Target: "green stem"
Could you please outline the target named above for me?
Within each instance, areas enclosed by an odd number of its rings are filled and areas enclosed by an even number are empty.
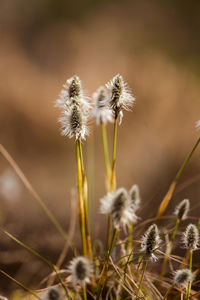
[[[158,222],[164,213],[171,199],[175,189],[177,182],[179,179],[183,171],[187,165],[191,158],[195,150],[200,142],[200,137],[199,137],[192,149],[191,151],[182,164],[177,173],[166,194],[161,203],[158,210],[156,218],[156,222],[158,223]]]
[[[79,211],[79,215],[80,229],[81,233],[82,245],[83,255],[86,256],[87,256],[87,244],[86,240],[85,223],[85,216],[84,209],[83,196],[82,177],[81,163],[80,156],[79,146],[79,142],[77,140],[76,145],[76,150],[77,168],[77,177],[78,185]]]
[[[128,233],[127,248],[127,253],[131,253],[133,245],[133,224],[131,221],[128,229]]]
[[[174,287],[174,285],[173,283],[171,287],[170,285],[170,287],[167,291],[163,298],[163,300],[167,299],[168,296],[171,291]]]
[[[112,218],[111,214],[108,215],[107,226],[107,235],[106,248],[106,252],[108,251],[111,240],[112,225]]]
[[[83,289],[83,299],[86,300],[87,300],[87,297],[86,286],[83,286],[82,291]]]
[[[115,173],[116,169],[116,153],[117,137],[117,125],[118,121],[119,120],[115,119],[114,126],[113,144],[112,161],[112,165],[111,182],[111,190],[115,190],[116,188],[116,171]]]
[[[183,171],[188,163],[194,152],[200,142],[200,136],[197,141],[193,147],[191,151],[184,161],[176,175],[175,178],[176,181],[179,179]]]
[[[188,284],[186,295],[186,300],[189,300],[191,289],[192,282],[190,281]],[[191,248],[190,253],[190,264],[189,262],[190,271],[192,271],[192,265],[193,255],[193,251]]]
[[[2,270],[0,270],[1,273],[11,280],[16,284],[22,288],[30,294],[34,296],[36,298],[40,300],[42,299],[32,290],[28,288],[18,281]]]
[[[108,147],[107,136],[106,125],[103,123],[101,124],[102,130],[103,147],[104,151],[104,156],[106,171],[106,187],[109,192],[110,189],[110,183],[111,169],[109,155]]]
[[[116,172],[115,174],[116,166],[116,153],[117,135],[117,119],[115,119],[114,127],[113,144],[112,161],[112,170],[111,174],[110,179],[109,191],[114,191],[116,188]],[[107,233],[107,244],[106,251],[108,251],[110,243],[111,238],[112,224],[112,219],[111,215],[108,216]]]
[[[105,259],[102,271],[100,277],[97,289],[97,295],[96,300],[99,300],[101,296],[101,294],[104,288],[106,281],[106,276],[107,272],[108,264],[109,259],[115,244],[116,239],[118,234],[118,229],[116,228],[114,228],[112,237],[111,242],[109,248],[107,252],[106,259]]]
[[[87,246],[88,253],[91,260],[93,259],[92,251],[91,240],[89,230],[88,213],[88,195],[87,180],[84,169],[83,156],[82,152],[82,148],[80,139],[78,139],[78,145],[80,157],[81,170],[82,176],[82,183],[83,201],[84,208],[85,226],[85,230]]]
[[[144,266],[141,278],[139,284],[136,295],[136,299],[138,299],[138,297],[142,284],[145,272],[148,264],[148,260],[145,260],[144,265]]]
[[[164,258],[161,271],[161,276],[163,277],[165,273],[166,267],[167,262],[172,250],[173,244],[174,239],[180,223],[180,219],[178,217],[176,223],[176,224],[171,236],[171,238],[167,246],[167,247]]]

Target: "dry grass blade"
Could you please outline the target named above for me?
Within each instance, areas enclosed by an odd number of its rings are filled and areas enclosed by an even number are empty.
[[[70,240],[72,240],[73,237],[75,232],[76,222],[76,203],[75,199],[72,199],[71,204],[71,211],[70,226],[68,235]],[[69,250],[69,246],[68,242],[66,242],[62,251],[61,252],[56,264],[56,266],[59,270],[67,254],[68,248]],[[55,276],[54,277],[50,276],[48,281],[47,286],[51,286],[54,282]],[[75,196],[73,192],[72,198],[75,198]]]
[[[159,207],[158,212],[156,218],[156,222],[158,222],[164,213],[171,199],[177,183],[176,181],[173,181],[169,188],[168,192],[167,193],[163,199]]]
[[[195,150],[200,142],[200,138],[198,138],[198,139],[193,147],[191,151],[184,161],[177,173],[175,177],[175,178],[170,186],[168,191],[161,203],[158,210],[156,218],[157,223],[159,221],[161,217],[164,213],[172,197],[174,190],[176,186],[177,182],[179,179],[183,171],[187,165],[191,158]]]
[[[34,296],[36,298],[40,300],[42,299],[35,293],[35,292],[28,288],[18,281],[12,277],[4,271],[0,269],[0,273],[1,273],[11,280],[16,284],[22,288],[30,294]]]
[[[20,168],[14,160],[3,146],[4,145],[0,144],[0,151],[1,153],[7,161],[8,161],[15,171],[24,184],[27,189],[33,197],[38,203],[44,212],[48,217],[53,224],[54,226],[61,235],[69,244],[72,250],[73,251],[74,251],[74,247],[71,243],[67,235],[61,226],[52,214],[45,204],[41,198],[35,190],[24,174]]]

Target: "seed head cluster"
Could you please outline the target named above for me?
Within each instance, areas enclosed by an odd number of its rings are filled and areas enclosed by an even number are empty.
[[[186,248],[186,249],[195,250],[198,248],[199,240],[199,231],[196,225],[193,224],[189,224],[186,229],[183,236],[183,241]]]
[[[91,263],[87,258],[80,256],[78,257],[73,259],[69,267],[69,271],[71,275],[73,284],[75,286],[79,284],[79,285],[83,286],[88,283],[90,283],[90,279],[92,275],[93,271],[93,268]]]
[[[193,278],[193,276],[192,272],[188,269],[180,269],[182,270],[178,270],[175,272],[174,279],[174,283],[182,287],[187,288],[189,282],[192,282]]]
[[[156,260],[157,258],[154,254],[154,252],[158,249],[161,242],[161,238],[160,240],[158,229],[156,224],[153,224],[148,228],[146,232],[142,238],[141,242],[141,252],[143,252],[146,256],[151,258],[152,260]]]
[[[100,200],[101,204],[101,208],[100,209],[102,214],[111,214],[113,221],[114,225],[118,230],[121,226],[124,229],[128,226],[130,222],[136,223],[138,218],[135,214],[134,206],[132,205],[131,198],[129,194],[126,190],[125,188],[120,188],[113,192],[109,193],[104,197]]]
[[[87,123],[89,116],[89,112],[91,108],[91,104],[89,103],[88,98],[84,96],[84,92],[83,91],[81,82],[78,76],[74,76],[67,80],[60,93],[59,98],[56,102],[56,106],[62,109],[62,115],[59,119],[62,129],[61,134],[65,136],[66,134],[70,138],[74,137],[75,140],[79,139],[84,139],[88,133]]]
[[[182,200],[176,208],[174,214],[177,215],[177,219],[178,217],[181,221],[182,220],[186,219],[190,206],[190,203],[188,199],[183,199],[185,200]]]

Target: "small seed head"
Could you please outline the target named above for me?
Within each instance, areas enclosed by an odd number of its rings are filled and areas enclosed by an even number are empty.
[[[119,115],[120,119],[120,123],[121,122],[123,115],[123,109],[128,110],[130,110],[131,106],[135,102],[135,98],[132,96],[130,91],[127,85],[124,81],[121,75],[118,74],[106,85],[110,94],[108,101],[111,108],[112,108],[115,118],[116,119],[117,119]]]
[[[155,260],[157,259],[154,253],[157,249],[159,246],[161,242],[159,235],[158,229],[156,224],[152,224],[147,230],[143,237],[142,236],[141,252],[143,252],[147,255],[146,256],[151,258]]]
[[[126,226],[128,226],[130,222],[136,223],[138,218],[136,216],[132,205],[130,196],[127,191],[123,188],[118,188],[115,192],[109,193],[103,198],[100,200],[101,204],[101,212],[105,214],[111,214],[112,216],[114,226],[119,229],[121,225],[125,230]]]
[[[199,231],[196,225],[192,224],[189,224],[187,227],[185,233],[184,231],[183,241],[185,245],[186,249],[195,250],[198,248],[199,240]]]
[[[187,199],[183,199],[185,200],[182,200],[176,208],[174,214],[177,215],[177,219],[178,217],[181,221],[182,220],[186,219],[190,206],[190,201]]]
[[[105,87],[101,86],[93,95],[93,99],[95,103],[95,106],[93,112],[93,116],[97,118],[96,119],[97,124],[102,124],[102,123],[106,124],[108,122],[113,122],[113,114],[111,109],[107,101],[108,95],[107,91]]]
[[[193,278],[193,276],[192,272],[188,269],[181,269],[183,270],[178,270],[175,272],[174,279],[174,283],[182,287],[188,288],[187,287],[189,282],[192,282]]]
[[[47,291],[45,299],[50,300],[62,300],[63,298],[63,297],[59,288],[57,287],[50,287]]]
[[[129,192],[131,199],[131,203],[132,201],[133,208],[135,212],[140,208],[141,199],[140,198],[139,188],[138,185],[134,184],[131,188]]]
[[[90,262],[87,258],[83,257],[79,256],[81,257],[74,258],[71,262],[70,266],[69,267],[69,272],[71,273],[73,285],[75,286],[79,284],[80,285],[82,286],[88,283],[90,283],[90,279],[92,275],[93,271],[93,268]]]

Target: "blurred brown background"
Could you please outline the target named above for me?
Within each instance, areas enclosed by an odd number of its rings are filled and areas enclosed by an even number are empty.
[[[117,185],[129,188],[134,182],[139,184],[143,203],[151,202],[150,206],[146,205],[140,214],[144,218],[155,215],[158,205],[164,195],[178,168],[198,137],[198,133],[195,129],[195,123],[200,117],[200,1],[161,1],[157,0],[117,1],[87,0],[83,1],[51,0],[1,0],[0,5],[0,98],[1,142],[17,162],[45,202],[67,231],[69,227],[71,214],[72,188],[76,187],[74,145],[72,140],[60,136],[58,122],[59,111],[53,107],[65,80],[75,74],[80,76],[89,96],[101,85],[105,83],[117,73],[122,74],[132,89],[137,100],[133,112],[125,114],[122,125],[119,129],[117,155]],[[2,226],[32,247],[55,262],[62,248],[64,243],[37,204],[14,173],[2,155],[0,161],[0,221]],[[87,160],[87,172],[89,179],[90,207],[93,239],[103,237],[105,217],[99,215],[98,200],[105,194],[104,181],[104,165],[100,129],[91,123],[91,134],[84,146],[84,155]],[[0,267],[30,287],[40,287],[39,283],[49,272],[48,268],[32,257],[2,234],[0,234]],[[184,172],[179,185],[167,212],[171,214],[176,203],[184,198],[189,198],[193,206],[199,201],[200,195],[200,152],[198,148],[190,163]],[[17,287],[0,274],[0,292],[7,295]],[[111,147],[112,126],[108,127]],[[79,237],[77,233],[74,243],[79,244]],[[198,217],[199,211],[191,212]]]

